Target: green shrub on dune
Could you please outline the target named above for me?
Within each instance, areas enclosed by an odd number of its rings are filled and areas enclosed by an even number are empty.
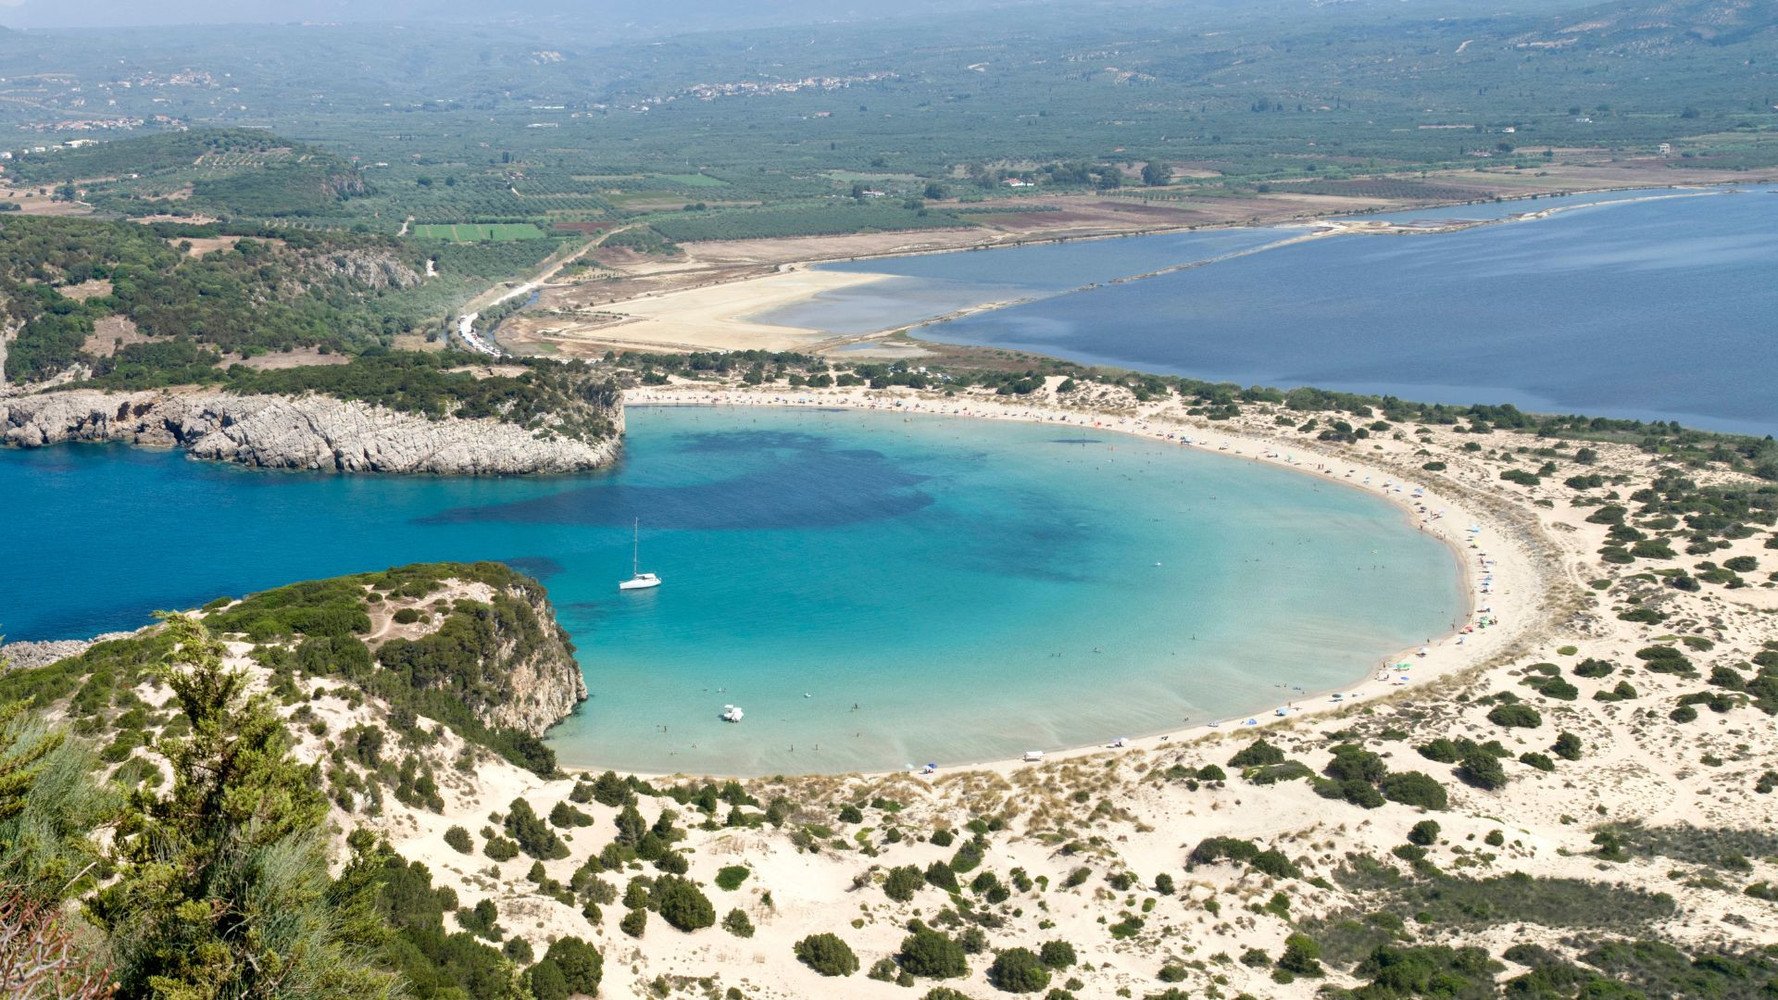
[[[860,964],[855,954],[845,941],[830,933],[820,933],[803,938],[795,944],[793,950],[798,960],[823,976],[834,977],[851,976],[859,970]]]

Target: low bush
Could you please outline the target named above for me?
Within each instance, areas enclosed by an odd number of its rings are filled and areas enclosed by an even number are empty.
[[[1563,701],[1575,701],[1578,697],[1579,691],[1574,685],[1559,676],[1548,676],[1544,677],[1529,677],[1521,682],[1544,696]]]
[[[715,878],[715,884],[724,891],[733,891],[738,889],[752,873],[748,867],[740,865],[726,866],[719,870]]]
[[[1258,766],[1246,770],[1242,773],[1247,780],[1257,785],[1270,785],[1285,781],[1313,778],[1316,773],[1304,763],[1292,760],[1277,764]]]
[[[1230,767],[1243,768],[1284,763],[1285,756],[1282,750],[1261,738],[1232,756],[1228,763]]]
[[[1673,674],[1690,677],[1696,675],[1695,667],[1687,656],[1675,647],[1660,645],[1651,645],[1637,651],[1636,657],[1644,662],[1647,669],[1652,672]]]
[[[1188,865],[1213,864],[1223,860],[1245,863],[1256,870],[1281,878],[1301,878],[1301,869],[1281,852],[1274,849],[1261,849],[1252,841],[1228,837],[1212,837],[1201,841],[1188,856]]]
[[[960,943],[944,934],[917,921],[912,925],[911,932],[903,941],[896,957],[901,969],[914,976],[939,979],[964,977],[969,974],[966,955]]]
[[[1488,713],[1487,718],[1493,724],[1507,728],[1536,728],[1542,725],[1542,715],[1532,706],[1524,704],[1502,704],[1495,707]]]
[[[1383,778],[1388,769],[1381,756],[1352,743],[1342,743],[1331,748],[1332,759],[1322,772],[1337,781],[1360,781],[1368,783],[1375,783]]]
[[[662,875],[657,879],[653,892],[653,900],[663,920],[680,931],[688,933],[715,925],[716,919],[714,905],[695,883],[675,875]]]
[[[860,968],[859,960],[848,944],[833,933],[819,933],[804,938],[796,943],[793,949],[797,959],[821,975],[831,977],[840,977],[854,975]]]
[[[1321,976],[1324,971],[1319,961],[1321,950],[1315,940],[1301,933],[1293,933],[1286,938],[1284,951],[1277,963],[1278,968],[1297,975],[1308,976]]]
[[[1448,794],[1443,785],[1429,775],[1416,771],[1405,771],[1388,774],[1381,782],[1379,788],[1384,798],[1403,804],[1433,810],[1443,811],[1448,805]]]
[[[636,938],[641,938],[645,932],[648,912],[644,907],[628,910],[620,922],[620,930],[627,935]]]
[[[1438,763],[1455,763],[1460,759],[1461,753],[1456,743],[1446,737],[1440,737],[1416,747],[1417,751],[1421,756]]]
[[[734,936],[745,938],[754,937],[755,927],[746,913],[738,908],[732,910],[723,918],[722,925],[724,929]]]
[[[1457,770],[1458,777],[1468,784],[1486,790],[1496,790],[1504,786],[1509,780],[1498,758],[1483,750],[1478,749],[1464,756]]]
[[[1033,993],[1044,989],[1050,981],[1050,971],[1036,954],[1025,948],[1015,947],[998,953],[988,972],[988,980],[995,988],[1004,992],[1019,993]]]
[[[542,961],[554,965],[561,974],[565,985],[570,993],[591,996],[596,995],[602,978],[603,962],[601,953],[592,945],[577,937],[568,936],[559,938],[550,944]]]
[[[519,847],[517,843],[504,837],[495,836],[488,839],[483,848],[483,853],[491,859],[497,862],[503,862],[515,858],[519,853]]]
[[[1061,970],[1073,966],[1077,959],[1076,952],[1071,943],[1063,940],[1051,940],[1042,945],[1039,952],[1039,957],[1043,964],[1052,970]]]
[[[568,847],[544,822],[524,798],[515,798],[511,803],[504,822],[505,830],[525,853],[541,860],[551,860],[568,857]]]
[[[884,880],[883,887],[886,896],[894,902],[907,902],[912,900],[919,889],[923,887],[926,881],[917,867],[906,865],[891,869]]]
[[[551,825],[563,829],[590,826],[593,822],[592,817],[565,801],[560,801],[553,807],[548,818]]]

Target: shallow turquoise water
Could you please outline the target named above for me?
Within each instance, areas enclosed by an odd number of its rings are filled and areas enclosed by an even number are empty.
[[[1778,188],[1759,187],[1643,201],[1675,190],[1633,191],[1409,211],[1372,218],[1402,220],[1483,219],[1563,207],[1550,218],[1438,234],[1345,236],[1281,247],[1133,282],[1082,287],[1116,272],[1132,276],[1273,241],[1291,230],[1230,230],[837,264],[833,269],[887,273],[897,277],[772,314],[772,320],[847,333],[870,328],[860,313],[877,316],[876,328],[945,314],[933,300],[951,303],[1004,301],[1006,285],[1016,282],[1037,300],[918,329],[920,338],[1032,351],[1078,361],[1251,385],[1319,387],[1432,402],[1511,403],[1528,410],[1658,420],[1755,435],[1778,433],[1778,355],[1769,342],[1778,299]],[[1051,279],[1070,272],[1082,277],[1062,286]],[[1684,363],[1666,360],[1680,346]]]
[[[1462,600],[1455,560],[1381,499],[1305,475],[1116,435],[1050,427],[867,413],[690,408],[634,408],[625,463],[611,474],[538,480],[347,477],[250,471],[121,447],[79,446],[0,454],[0,501],[23,517],[0,541],[14,587],[0,628],[16,639],[75,636],[144,623],[148,612],[301,579],[433,559],[503,559],[543,578],[576,644],[594,699],[551,737],[564,762],[651,771],[788,772],[956,763],[1073,745],[1255,711],[1357,679],[1381,656],[1447,629]],[[628,574],[631,517],[643,519],[643,565],[666,578],[659,591],[619,595],[614,584]],[[738,727],[715,721],[728,701],[748,712]]]

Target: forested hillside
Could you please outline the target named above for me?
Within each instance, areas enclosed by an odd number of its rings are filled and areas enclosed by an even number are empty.
[[[390,343],[394,336],[437,323],[420,292],[425,261],[390,239],[341,233],[317,234],[292,230],[274,234],[219,236],[218,229],[166,223],[152,225],[17,216],[0,220],[0,292],[7,315],[20,328],[6,358],[8,380],[33,382],[85,362],[99,374],[190,353],[193,344],[217,355],[245,356],[304,347],[350,352]],[[193,239],[213,245],[199,253]],[[113,335],[110,344],[99,331],[101,324]]]

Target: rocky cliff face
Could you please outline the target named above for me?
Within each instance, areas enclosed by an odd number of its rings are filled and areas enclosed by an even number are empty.
[[[520,629],[498,636],[501,651],[487,672],[498,694],[477,707],[477,714],[492,728],[515,728],[537,737],[569,716],[589,695],[580,666],[574,657],[572,644],[557,621],[555,613],[542,587],[530,582],[510,588],[507,596],[528,608],[534,616],[542,639],[524,634],[530,629]]]
[[[112,393],[92,389],[0,398],[0,441],[16,447],[35,447],[71,441],[116,442],[185,449],[191,456],[258,467],[353,472],[507,475],[584,471],[611,463],[618,450],[623,425],[621,410],[611,415],[615,430],[611,437],[589,443],[560,437],[545,440],[516,425],[492,419],[434,419],[326,396],[237,396],[216,392],[160,392]]]

